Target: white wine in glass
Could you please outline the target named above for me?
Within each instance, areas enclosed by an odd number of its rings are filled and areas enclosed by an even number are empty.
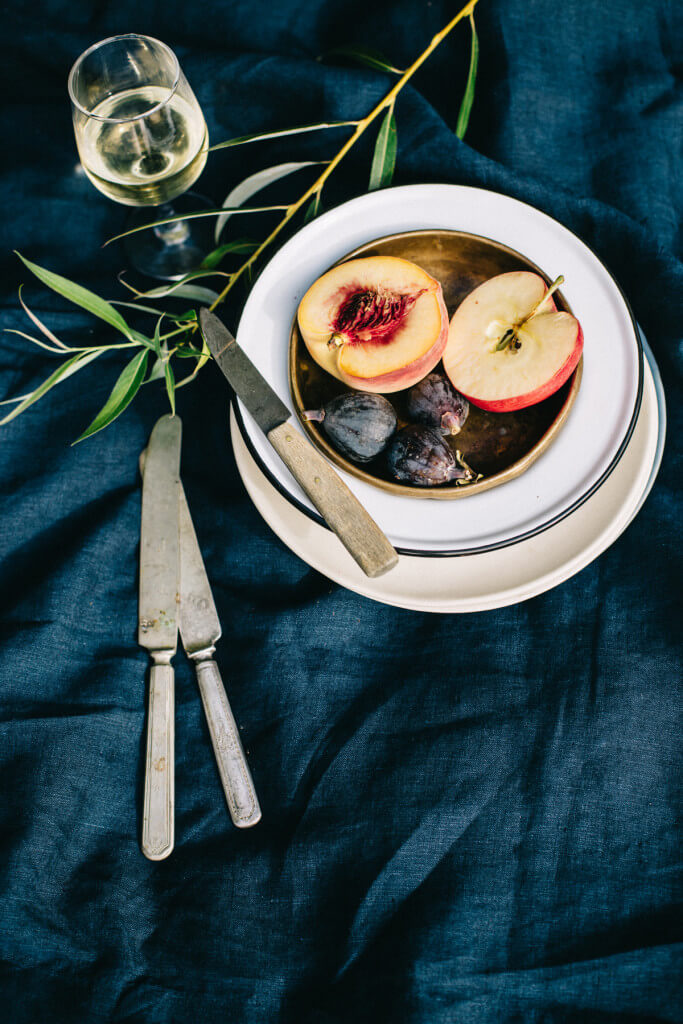
[[[102,41],[83,53],[72,69],[69,80],[75,134],[82,166],[90,181],[108,197],[120,203],[139,208],[155,206],[158,220],[188,211],[169,205],[191,187],[203,170],[208,152],[208,133],[201,109],[171,49],[161,42],[146,36],[125,35]],[[177,221],[127,238],[126,251],[135,268],[156,277],[175,279],[197,267],[210,246],[210,229],[201,221]],[[129,228],[155,219],[149,211],[132,217]],[[203,201],[197,196],[188,209],[199,210]]]

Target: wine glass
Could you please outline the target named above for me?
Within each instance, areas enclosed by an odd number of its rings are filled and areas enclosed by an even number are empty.
[[[94,186],[116,202],[137,208],[129,220],[127,228],[193,211],[209,204],[200,197],[183,196],[200,175],[207,161],[208,133],[202,112],[173,52],[165,43],[145,35],[127,34],[104,39],[87,49],[72,66],[68,82],[75,136],[83,169]],[[197,267],[211,246],[209,224],[202,219],[175,222],[129,236],[124,240],[129,261],[141,272],[164,279],[176,279]]]

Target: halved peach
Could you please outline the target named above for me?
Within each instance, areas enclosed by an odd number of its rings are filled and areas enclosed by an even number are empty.
[[[448,336],[448,316],[439,282],[413,263],[396,257],[367,257],[340,264],[317,279],[304,295],[298,310],[299,329],[310,355],[322,368],[351,387],[367,392],[388,393],[410,387],[431,371],[441,358]]]
[[[583,348],[583,333],[579,323],[570,313],[557,311],[551,294],[543,301],[548,289],[542,277],[531,272],[521,271],[501,274],[483,283],[465,298],[451,319],[448,342],[443,357],[444,368],[454,387],[478,407],[494,412],[508,412],[531,406],[550,396],[564,384],[578,364]],[[561,282],[560,277],[552,289]]]

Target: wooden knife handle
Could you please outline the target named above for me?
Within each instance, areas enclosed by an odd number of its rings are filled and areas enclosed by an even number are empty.
[[[170,856],[174,845],[174,670],[170,664],[154,664],[151,669],[149,697],[147,743],[145,772],[142,838],[142,851],[148,859],[158,861]]]
[[[398,563],[398,555],[382,531],[336,472],[316,449],[299,432],[289,421],[268,432],[268,439],[292,474],[321,514],[332,531],[336,534],[363,571],[370,578],[380,577]]]
[[[240,738],[239,731],[230,707],[217,663],[211,658],[196,662],[197,678],[212,743],[231,819],[237,828],[246,828],[256,825],[261,819],[261,811],[252,779]]]

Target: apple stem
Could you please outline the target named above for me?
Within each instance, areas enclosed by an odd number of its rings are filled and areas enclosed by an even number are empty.
[[[559,275],[546,290],[543,295],[528,314],[514,325],[506,330],[495,347],[494,351],[501,351],[508,349],[513,352],[518,351],[521,347],[521,342],[519,338],[519,333],[528,321],[532,319],[549,298],[561,285],[565,280],[563,275]]]

